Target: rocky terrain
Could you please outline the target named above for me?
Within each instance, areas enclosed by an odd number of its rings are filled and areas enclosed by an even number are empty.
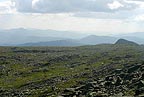
[[[144,97],[144,45],[135,45],[126,43],[121,43],[120,39],[120,43],[116,41],[116,44],[104,44],[92,46],[68,47],[0,47],[0,96],[3,97],[120,97],[127,96],[134,97],[132,96],[139,97]]]
[[[82,85],[78,87],[70,88],[65,89],[62,94],[62,96],[67,97],[85,97],[83,96],[90,97],[107,97],[111,96],[116,97],[122,97],[126,95],[129,96],[143,97],[144,95],[144,65],[142,64],[134,64],[132,65],[126,65],[124,68],[120,69],[116,69],[111,71],[111,73],[102,78],[98,78],[92,81],[89,81]],[[95,73],[103,72],[103,70],[100,71]]]

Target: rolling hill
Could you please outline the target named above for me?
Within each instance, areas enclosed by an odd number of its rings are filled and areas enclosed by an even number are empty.
[[[31,29],[18,28],[16,29],[4,30],[0,30],[0,45],[3,46],[1,45],[5,46],[3,45],[8,46],[13,46],[26,43],[42,42],[54,41],[58,40],[71,39],[76,39],[82,37],[84,37],[84,35],[78,34],[80,33],[66,31],[62,31],[48,30]]]
[[[88,36],[83,38],[79,40],[80,43],[92,45],[100,44],[107,43],[114,43],[118,38],[107,36],[98,36],[94,35],[90,35]]]
[[[43,42],[31,43],[27,43],[19,45],[20,46],[78,46],[85,45],[76,41],[70,40],[57,40],[55,41]]]
[[[138,45],[138,44],[132,41],[129,41],[125,39],[120,39],[114,44],[118,44],[131,45]]]

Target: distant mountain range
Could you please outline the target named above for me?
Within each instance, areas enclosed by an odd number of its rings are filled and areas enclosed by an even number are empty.
[[[77,39],[85,36],[87,35],[80,34],[76,32],[63,31],[47,30],[31,29],[18,28],[18,29],[2,30],[0,30],[0,45],[13,45],[11,46],[15,45],[27,43],[43,42],[53,41],[60,40],[75,39]]]
[[[19,45],[20,46],[79,46],[86,45],[78,42],[79,41],[69,40],[54,40],[56,41],[43,42],[31,43],[27,43]]]
[[[115,43],[113,42],[117,41],[118,38],[114,37],[106,36],[98,36],[94,35],[90,35],[88,36],[83,38],[79,40],[80,43],[92,45],[98,44],[109,43]]]
[[[83,34],[76,32],[63,31],[47,30],[31,29],[17,28],[19,29],[4,30],[0,30],[0,46],[75,46],[88,45],[105,44],[114,44],[117,40],[122,38],[123,39],[130,40],[128,41],[133,41],[139,44],[144,44],[144,33],[142,32],[132,33],[119,35],[111,36],[99,36],[93,35]]]

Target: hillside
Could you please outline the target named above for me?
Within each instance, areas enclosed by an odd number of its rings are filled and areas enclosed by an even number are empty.
[[[101,36],[91,35],[86,37],[85,37],[79,40],[79,42],[86,44],[95,45],[97,44],[108,43],[110,44],[111,42],[111,44],[115,42],[118,38],[107,36]]]
[[[0,75],[1,79],[0,80],[0,96],[5,97],[10,97],[17,96],[24,97],[22,96],[31,97],[37,97],[41,96],[46,97],[50,97],[54,96],[55,97],[59,96],[66,97],[73,97],[75,96],[80,97],[87,96],[85,97],[103,96],[107,97],[112,96],[118,97],[119,96],[136,96],[136,97],[144,95],[143,87],[144,89],[144,76],[143,78],[144,73],[143,69],[144,65],[144,46],[140,45],[126,45],[116,44],[118,45],[112,44],[102,44],[100,45],[91,46],[71,47],[0,47],[0,62],[1,66]]]
[[[4,45],[9,46],[17,45],[27,43],[43,42],[54,41],[58,40],[71,39],[75,39],[86,36],[75,32],[63,31],[48,30],[32,29],[17,28],[17,29],[1,30],[0,31],[0,46]]]
[[[30,43],[26,43],[18,45],[19,46],[76,46],[89,45],[104,44],[111,44],[109,43],[113,44],[117,39],[117,38],[106,36],[99,36],[92,35],[85,37],[81,39],[74,39],[76,40],[72,39],[74,40],[70,39],[60,40],[59,38],[59,40],[43,42]]]
[[[86,37],[85,37],[81,39],[74,39],[76,40],[72,39],[74,40],[71,39],[59,40],[43,42],[30,43],[26,43],[18,45],[19,46],[79,46],[86,45],[90,45],[103,44],[101,43],[106,44],[111,44],[109,43],[113,44],[117,39],[117,38],[106,36],[101,36],[91,35]]]
[[[20,46],[80,46],[85,44],[82,44],[76,41],[72,40],[57,40],[55,41],[44,42],[32,43],[27,43],[19,45]]]
[[[138,44],[132,41],[129,41],[125,39],[121,39],[117,40],[118,41],[114,44],[118,44],[131,45],[138,45]]]

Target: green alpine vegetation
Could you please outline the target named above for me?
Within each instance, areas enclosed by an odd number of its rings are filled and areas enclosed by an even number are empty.
[[[103,44],[91,46],[67,47],[0,47],[0,96],[3,97],[59,97],[57,96],[66,97],[107,97],[111,96],[115,97],[122,96],[144,96],[144,46],[136,44],[132,42],[124,40],[120,40],[114,44]]]

